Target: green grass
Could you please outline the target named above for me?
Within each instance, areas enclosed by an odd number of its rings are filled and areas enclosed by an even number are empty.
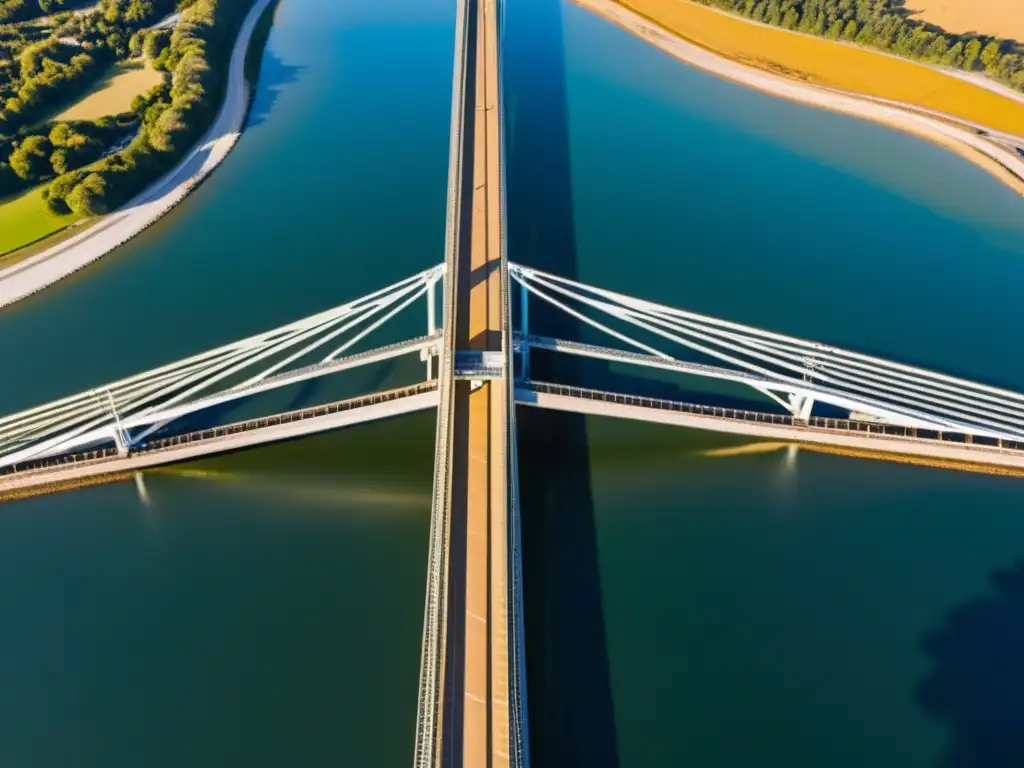
[[[0,202],[0,255],[6,254],[50,235],[76,221],[79,217],[73,214],[65,216],[57,216],[50,214],[41,195],[46,185],[41,185],[13,198]]]

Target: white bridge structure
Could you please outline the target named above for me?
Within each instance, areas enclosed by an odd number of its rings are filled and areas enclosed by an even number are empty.
[[[696,428],[947,459],[972,464],[1024,468],[1024,395],[945,374],[673,308],[510,263],[509,302],[516,308],[512,355],[463,352],[446,361],[436,297],[446,276],[443,263],[360,298],[292,323],[28,410],[0,417],[0,497],[9,492],[229,451],[435,407],[438,402],[437,374],[451,364],[456,378],[478,381],[503,377],[507,359],[514,367],[515,399],[518,404],[635,419]],[[702,379],[740,384],[763,396],[753,411],[581,388],[578,382],[539,382],[531,379],[531,356],[536,350],[679,374],[691,388]],[[345,372],[417,354],[425,374],[404,387],[228,424],[206,423],[191,432],[179,425],[264,393],[322,377],[343,377]],[[534,334],[530,327],[531,312],[540,303],[567,314],[604,345]],[[425,333],[415,338],[366,349],[372,335],[415,304],[426,305]],[[841,416],[814,415],[818,405],[831,406]]]

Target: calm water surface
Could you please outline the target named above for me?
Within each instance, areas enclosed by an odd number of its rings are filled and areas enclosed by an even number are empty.
[[[738,442],[659,428],[525,414],[523,425],[530,695],[535,766],[1004,766],[1024,764],[1024,668],[1015,649],[1024,637],[1024,490],[1018,481],[790,451],[723,455]],[[614,289],[779,331],[846,345],[1019,388],[1024,387],[1024,364],[1017,354],[1024,309],[1016,297],[1024,283],[1024,202],[970,164],[940,149],[881,127],[771,99],[688,68],[571,4],[524,0],[508,7],[507,89],[511,112],[509,218],[513,258]]]
[[[44,767],[408,765],[413,739],[432,464],[433,420],[426,415],[145,476],[145,502],[133,482],[4,506],[0,524],[0,765]],[[83,274],[0,316],[0,397],[8,408],[43,401],[329,308],[438,262],[442,259],[453,18],[448,0],[282,0],[269,42],[249,128],[231,158],[196,194],[152,231]]]
[[[1024,522],[1020,482],[786,450],[735,454],[736,441],[680,431],[529,413],[522,414],[531,721],[535,766],[1002,766],[1023,764]],[[0,764],[18,766],[407,765],[411,748],[429,506],[433,420],[424,415],[146,475],[141,489],[131,482],[7,505],[0,516]],[[689,69],[596,18],[554,0],[516,0],[507,14],[510,242],[514,259],[671,304],[1024,388],[1024,362],[1016,355],[1024,269],[1024,203],[985,174],[949,153],[882,128],[776,101]],[[178,211],[136,243],[42,296],[0,315],[1,394],[7,410],[73,391],[331,306],[441,260],[452,25],[451,0],[281,0],[249,129],[227,164]]]

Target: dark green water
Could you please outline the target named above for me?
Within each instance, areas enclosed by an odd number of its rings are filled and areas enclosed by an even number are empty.
[[[734,442],[659,428],[527,413],[521,418],[526,549],[528,667],[534,766],[629,766],[1024,766],[1024,489],[1019,482],[790,451],[726,457],[705,454]],[[947,152],[883,128],[781,102],[693,71],[572,5],[523,0],[508,7],[508,84],[511,121],[509,216],[513,258],[599,285],[740,321],[867,350],[1020,388],[1024,382],[1018,339],[1024,323],[1024,202],[977,169]]]
[[[535,766],[1015,766],[1024,764],[1024,564],[1024,487],[1017,481],[787,451],[734,456],[706,455],[736,442],[697,434],[526,412],[521,415],[532,749]],[[0,515],[0,764],[15,766],[408,765],[412,742],[431,477],[432,419],[424,415],[146,475],[144,496],[132,482],[6,505]],[[1017,336],[1024,317],[1024,203],[973,166],[948,153],[885,129],[779,102],[688,69],[596,18],[553,0],[516,0],[507,10],[509,224],[512,258],[652,299],[1024,388]],[[325,308],[441,261],[453,11],[450,0],[282,0],[266,54],[252,123],[232,157],[186,204],[138,241],[54,290],[0,315],[0,394],[6,411],[103,382]]]
[[[147,505],[132,482],[4,505],[0,528],[0,764],[17,768],[51,767],[408,765],[412,750],[432,469],[433,420],[425,415],[146,476]],[[8,410],[81,389],[333,306],[442,260],[453,16],[447,0],[360,1],[283,0],[269,41],[250,126],[229,161],[184,205],[142,238],[44,295],[0,315],[0,397]]]

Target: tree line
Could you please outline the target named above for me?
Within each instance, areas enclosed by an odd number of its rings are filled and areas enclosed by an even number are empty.
[[[0,0],[0,24],[8,24],[32,20],[45,15],[73,9],[86,4],[91,0]]]
[[[771,25],[837,40],[842,40],[924,62],[972,72],[983,72],[991,77],[1019,90],[1024,90],[1024,50],[1018,42],[974,33],[952,34],[910,16],[903,6],[892,0],[697,0],[703,4],[717,7]]]
[[[137,129],[138,121],[134,114],[107,117],[94,121],[71,121],[55,123],[47,129],[14,139],[0,139],[0,199],[94,162],[111,147],[124,140]]]
[[[13,133],[23,126],[34,122],[55,106],[66,103],[84,92],[114,61],[107,48],[99,47],[87,53],[76,46],[61,43],[55,37],[27,46],[22,50],[18,60],[19,74],[18,80],[8,85],[4,90],[8,95],[3,102],[0,112],[0,132]]]

